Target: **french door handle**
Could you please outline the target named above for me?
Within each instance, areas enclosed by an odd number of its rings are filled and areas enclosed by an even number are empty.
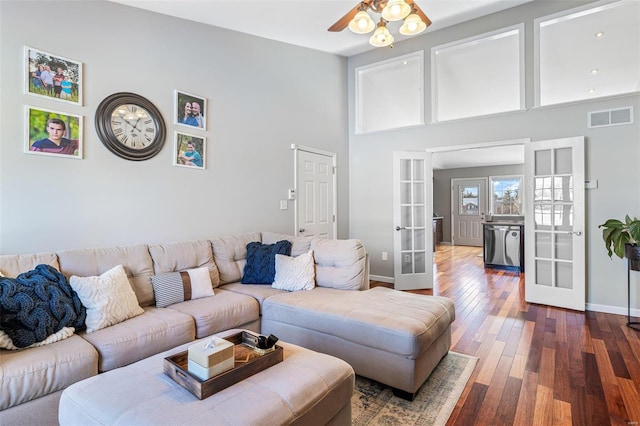
[[[299,231],[300,233],[304,233],[306,231],[305,228],[300,228]]]
[[[398,231],[404,230],[407,228],[405,227],[396,226],[395,230]]]
[[[583,234],[583,232],[581,231],[566,231],[566,233],[571,235],[582,236]]]

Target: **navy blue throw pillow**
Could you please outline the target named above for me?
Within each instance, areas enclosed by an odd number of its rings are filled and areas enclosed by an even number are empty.
[[[252,242],[247,245],[247,258],[241,283],[246,284],[272,284],[275,276],[275,255],[280,254],[289,256],[291,252],[291,241],[283,240],[272,244],[264,244],[257,242]]]

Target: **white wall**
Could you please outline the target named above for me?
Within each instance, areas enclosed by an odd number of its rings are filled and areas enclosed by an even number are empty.
[[[396,44],[394,49],[382,48],[349,58],[350,170],[350,236],[362,239],[371,256],[371,274],[380,276],[393,277],[393,255],[385,262],[380,260],[382,251],[393,252],[392,175],[392,151],[423,150],[427,148],[529,138],[533,141],[584,135],[586,139],[586,178],[598,180],[600,188],[586,192],[587,301],[591,306],[612,307],[626,310],[626,263],[616,258],[612,261],[607,257],[598,226],[610,217],[622,218],[626,213],[640,216],[640,179],[636,171],[640,153],[640,98],[637,94],[614,98],[543,108],[533,108],[534,81],[533,36],[533,19],[577,6],[575,1],[540,2],[536,1],[492,15],[430,33]],[[354,69],[358,67],[423,49],[425,53],[426,105],[427,120],[431,117],[430,91],[431,71],[429,54],[431,47],[516,24],[525,22],[526,72],[526,112],[508,114],[436,124],[413,128],[359,135],[354,135]],[[587,129],[587,112],[625,106],[634,106],[634,124],[596,129]],[[635,306],[640,306],[640,295],[633,298]]]
[[[252,231],[293,232],[293,201],[287,210],[279,210],[279,200],[285,199],[294,182],[292,142],[338,153],[338,236],[348,236],[348,125],[346,67],[345,58],[102,1],[1,1],[0,6],[1,71],[0,136],[0,255],[145,242],[178,241]],[[144,162],[131,162],[112,155],[98,139],[93,123],[96,106],[107,96],[118,91],[131,91],[147,97],[160,109],[167,124],[168,140],[159,155]],[[83,115],[84,119],[84,160],[77,160],[24,154],[24,104]],[[24,45],[84,62],[84,106],[76,106],[24,94]],[[173,167],[174,89],[208,98],[207,171]]]

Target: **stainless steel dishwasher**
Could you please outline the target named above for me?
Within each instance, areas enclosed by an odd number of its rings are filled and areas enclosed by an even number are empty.
[[[486,267],[502,267],[506,269],[514,269],[523,270],[522,253],[523,246],[521,235],[521,227],[517,225],[484,224],[484,262]]]

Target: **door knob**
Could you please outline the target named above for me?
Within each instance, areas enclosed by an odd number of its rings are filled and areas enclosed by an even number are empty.
[[[305,231],[305,229],[304,228],[300,228],[299,231],[300,233],[304,233]]]
[[[407,228],[405,227],[396,226],[396,231],[404,230]]]

